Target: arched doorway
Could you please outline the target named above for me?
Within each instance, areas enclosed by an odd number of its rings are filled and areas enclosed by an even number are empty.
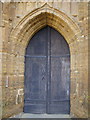
[[[25,60],[25,93],[24,112],[27,113],[38,113],[57,114],[66,114],[70,112],[70,54],[69,47],[66,41],[63,36],[54,29],[48,26],[46,26],[46,27],[42,29],[33,36],[28,45],[26,49]]]

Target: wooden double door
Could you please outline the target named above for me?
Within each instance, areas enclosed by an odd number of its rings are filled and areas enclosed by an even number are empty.
[[[24,108],[24,112],[27,113],[37,113],[57,114],[66,114],[70,112],[70,54],[69,47],[63,36],[54,29],[48,26],[46,26],[46,27],[42,29],[33,36],[28,45],[26,49],[25,60],[25,89]]]

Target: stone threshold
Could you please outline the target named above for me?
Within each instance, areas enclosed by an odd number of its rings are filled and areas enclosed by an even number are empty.
[[[16,115],[10,118],[65,118],[68,119],[66,118],[70,118],[72,117],[68,114],[37,114],[23,113],[18,114],[20,115]],[[64,120],[65,120],[66,119],[64,119]]]

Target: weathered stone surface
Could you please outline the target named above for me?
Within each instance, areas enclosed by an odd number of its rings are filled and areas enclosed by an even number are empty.
[[[2,88],[3,97],[0,93],[0,101],[2,96],[3,102],[3,118],[16,114],[23,111],[24,87],[24,60],[25,50],[28,43],[30,39],[35,33],[46,25],[50,25],[58,31],[64,36],[70,47],[71,59],[71,111],[75,116],[83,118],[88,117],[88,63],[88,7],[88,3],[78,2],[72,3],[70,2],[66,3],[57,1],[57,2],[41,0],[33,0],[35,1],[30,0],[28,0],[32,2],[19,2],[3,3],[3,4],[2,10],[0,6],[0,19],[2,15],[2,19],[0,21],[0,33],[2,33],[2,36],[0,36],[0,39],[3,39],[3,41],[0,41],[0,54],[2,57],[0,56],[0,64],[2,64],[2,70],[0,67],[0,78],[2,78],[2,82],[0,82],[0,91]]]

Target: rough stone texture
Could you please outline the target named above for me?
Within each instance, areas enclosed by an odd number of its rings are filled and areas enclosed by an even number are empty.
[[[90,49],[89,44],[90,46],[90,40],[88,39],[88,97],[89,95],[88,100],[88,115],[90,119],[90,91],[89,93],[90,89],[90,79],[89,81],[90,77],[90,60],[89,62],[90,56]],[[88,37],[89,39],[90,37],[90,1],[88,4]]]
[[[35,33],[46,25],[48,25],[54,28],[58,31],[64,36],[70,47],[71,59],[71,94],[70,92],[71,100],[70,98],[71,104],[71,114],[73,114],[78,117],[84,118],[88,117],[88,3],[78,2],[73,3],[69,2],[53,2],[53,0],[50,0],[50,2],[46,2],[45,0],[35,0],[34,2],[30,1],[32,2],[14,2],[0,3],[0,18],[2,15],[2,18],[0,22],[0,33],[3,33],[0,37],[2,41],[0,41],[0,61],[2,64],[2,70],[0,67],[0,79],[2,76],[2,84],[0,81],[0,89],[2,89],[2,95],[1,94],[0,97],[0,101],[2,96],[3,106],[2,112],[3,114],[3,118],[10,117],[8,116],[14,115],[23,111],[24,99],[24,59],[25,49],[30,39]],[[1,6],[2,3],[2,8]],[[2,54],[2,59],[1,57]]]
[[[0,1],[0,119],[2,116],[2,20],[1,22],[2,18],[2,3]]]

